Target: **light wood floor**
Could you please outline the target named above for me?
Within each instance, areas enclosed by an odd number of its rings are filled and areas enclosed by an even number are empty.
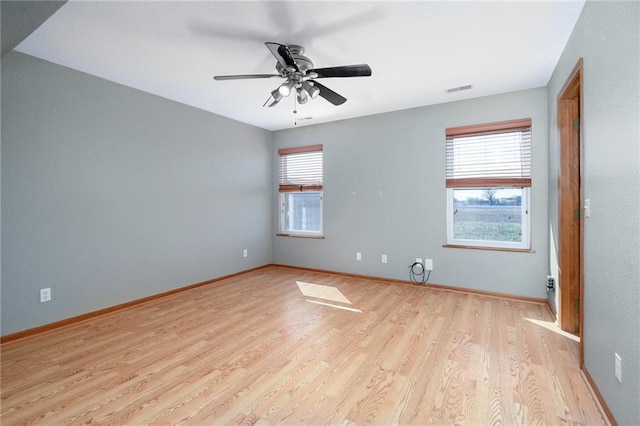
[[[578,342],[546,327],[552,319],[545,305],[368,280],[276,267],[269,267],[54,331],[2,344],[1,425],[28,424],[332,424],[475,424],[581,424],[588,425],[607,424],[578,370]]]

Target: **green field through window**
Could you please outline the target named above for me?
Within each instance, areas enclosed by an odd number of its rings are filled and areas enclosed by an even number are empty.
[[[464,240],[498,241],[505,242],[522,242],[522,211],[520,206],[498,206],[456,205],[454,217],[454,238]]]

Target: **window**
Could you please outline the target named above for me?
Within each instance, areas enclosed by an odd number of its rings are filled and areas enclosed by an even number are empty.
[[[496,123],[452,128],[446,129],[446,176],[447,198],[447,244],[452,245],[514,249],[530,249],[531,134],[531,119],[521,119]]]
[[[302,147],[279,149],[279,181],[280,203],[280,235],[303,236],[318,237],[322,236],[322,210],[323,188],[323,145],[314,145]]]

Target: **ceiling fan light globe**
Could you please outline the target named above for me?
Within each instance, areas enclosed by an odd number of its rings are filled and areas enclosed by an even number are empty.
[[[304,81],[302,84],[302,88],[306,91],[311,98],[314,99],[319,95],[320,90],[317,86],[316,88],[313,83],[308,81]]]
[[[296,83],[290,80],[287,80],[286,82],[279,86],[278,90],[281,95],[285,97],[289,95],[294,87]]]
[[[271,95],[274,99],[277,102],[281,100],[283,96],[280,91],[279,88],[277,88],[271,92]]]
[[[297,94],[298,103],[303,104],[307,103],[308,99],[308,96],[306,91],[303,87],[300,87],[296,88]]]
[[[307,91],[309,94],[309,96],[313,99],[317,98],[320,92],[320,89],[314,86],[313,86]]]
[[[277,90],[278,90],[280,96],[287,96],[290,94],[290,90],[288,87],[284,86],[280,86]]]

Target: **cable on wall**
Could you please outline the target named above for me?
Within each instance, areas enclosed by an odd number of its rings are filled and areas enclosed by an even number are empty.
[[[426,284],[430,276],[431,270],[427,271],[425,268],[423,263],[419,262],[415,262],[409,266],[410,270],[409,269],[410,281],[415,284]]]

